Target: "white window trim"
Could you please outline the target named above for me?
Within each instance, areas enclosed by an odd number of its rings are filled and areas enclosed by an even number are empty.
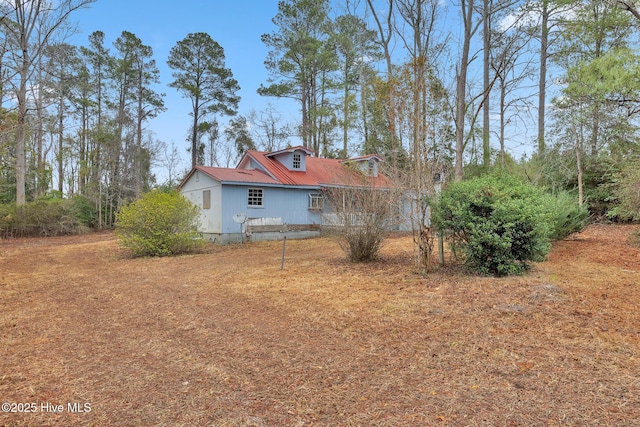
[[[260,208],[264,207],[264,192],[262,188],[248,188],[247,193],[247,206],[250,208]],[[256,201],[259,199],[260,204],[252,204],[251,202],[252,200]],[[252,192],[255,192],[254,191],[258,192],[259,190],[259,196],[255,194],[252,197]]]
[[[322,194],[320,193],[310,193],[309,196],[309,209],[314,210],[322,210],[324,207],[324,198]]]
[[[297,170],[298,169],[302,169],[302,155],[299,153],[293,153],[292,158],[292,168]]]

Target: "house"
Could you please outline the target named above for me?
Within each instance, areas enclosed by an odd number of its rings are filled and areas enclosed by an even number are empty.
[[[235,168],[225,168],[197,166],[190,171],[177,188],[201,210],[201,231],[205,239],[220,243],[239,241],[243,239],[266,240],[282,238],[283,233],[292,238],[310,237],[318,235],[323,224],[331,214],[331,209],[324,199],[322,190],[333,187],[354,188],[366,186],[382,189],[389,187],[389,181],[379,170],[380,157],[372,155],[358,157],[347,160],[327,159],[312,156],[313,152],[301,145],[273,152],[250,150],[244,154]]]

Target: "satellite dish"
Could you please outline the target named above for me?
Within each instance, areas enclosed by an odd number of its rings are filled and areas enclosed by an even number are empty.
[[[243,224],[246,220],[247,218],[246,214],[242,213],[237,213],[233,215],[233,221],[239,224]]]

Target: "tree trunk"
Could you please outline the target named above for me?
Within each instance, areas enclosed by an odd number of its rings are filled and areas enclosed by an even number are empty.
[[[64,118],[63,114],[64,108],[64,101],[62,95],[59,100],[58,113],[58,154],[57,158],[58,178],[58,190],[62,196],[64,188],[64,157],[63,148],[64,138],[64,126],[63,128]]]
[[[18,101],[18,111],[16,135],[16,161],[16,205],[19,206],[26,204],[26,154],[25,149],[26,127],[27,105],[26,106],[28,72],[29,65],[27,48],[23,48],[23,60],[21,66],[19,88],[17,95]]]
[[[543,155],[546,149],[545,136],[545,119],[546,97],[546,83],[548,48],[548,36],[549,30],[548,26],[549,10],[548,0],[542,0],[541,27],[540,65],[539,80],[538,111],[538,154]]]
[[[392,160],[392,167],[397,166],[396,162],[399,149],[399,145],[396,136],[396,112],[395,87],[393,67],[389,45],[392,31],[392,21],[394,0],[388,0],[389,8],[387,18],[387,22],[388,34],[386,35],[371,0],[367,0],[367,3],[376,23],[380,37],[380,44],[382,45],[387,69],[387,76],[389,103],[389,108],[387,118],[391,152],[395,154]]]
[[[138,94],[137,117],[136,140],[134,166],[135,182],[135,189],[136,197],[139,197],[143,193],[142,149],[142,141],[143,135],[142,123],[144,119],[143,98],[144,97],[143,90],[143,74],[142,65],[140,63],[138,73]]]
[[[464,26],[464,35],[463,46],[460,63],[460,68],[458,72],[456,86],[456,115],[455,119],[456,129],[456,145],[454,175],[454,180],[457,182],[462,180],[463,174],[463,163],[465,126],[466,98],[466,93],[467,73],[469,62],[469,57],[471,38],[472,37],[473,0],[462,1],[462,7]]]
[[[489,0],[483,0],[483,45],[483,89],[484,93],[483,102],[483,166],[485,169],[489,168],[491,159],[490,138],[490,98],[489,94],[490,86],[490,48],[491,30],[490,19]]]
[[[500,163],[503,168],[505,165],[505,110],[506,109],[505,105],[506,95],[505,83],[501,78],[500,91],[500,146]]]
[[[191,165],[193,169],[198,163],[198,125],[199,103],[199,99],[197,95],[194,101],[193,116],[192,128],[191,143]]]
[[[343,149],[342,158],[348,158],[348,118],[349,120],[348,114],[349,102],[348,98],[349,94],[348,81],[348,70],[346,70],[344,77],[344,91],[343,114]]]
[[[578,202],[580,207],[582,207],[584,202],[583,177],[583,172],[581,158],[581,153],[579,137],[576,134],[576,145],[575,149],[577,166],[578,193]]]

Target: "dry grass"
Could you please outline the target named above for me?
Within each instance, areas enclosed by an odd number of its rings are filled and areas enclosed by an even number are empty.
[[[137,426],[156,425],[177,426],[496,426],[632,426],[640,420],[640,249],[629,246],[627,237],[638,227],[596,226],[555,246],[548,262],[538,264],[528,276],[502,279],[469,277],[450,266],[423,277],[413,273],[411,237],[397,236],[387,240],[378,263],[358,265],[347,263],[336,241],[325,238],[288,242],[285,269],[280,271],[281,242],[265,242],[241,246],[209,247],[207,253],[166,259],[130,259],[109,233],[74,237],[0,241],[0,399],[4,402],[37,403],[37,414],[0,413],[0,425],[17,426]],[[89,413],[69,413],[66,406],[69,402],[90,403]],[[47,402],[65,407],[62,414],[43,413],[40,405]]]

